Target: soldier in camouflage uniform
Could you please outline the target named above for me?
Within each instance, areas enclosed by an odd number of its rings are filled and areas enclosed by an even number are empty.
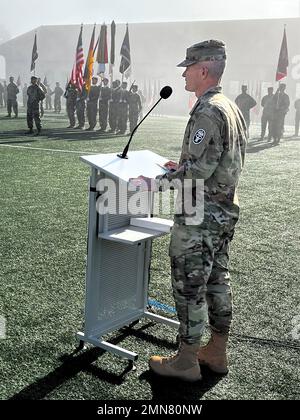
[[[7,109],[8,113],[7,117],[11,117],[12,108],[17,119],[18,115],[18,109],[17,94],[19,93],[19,89],[15,83],[14,82],[14,77],[10,77],[9,79],[10,83],[7,86]]]
[[[75,126],[75,113],[76,109],[77,91],[76,87],[70,82],[69,82],[67,86],[65,91],[64,96],[66,99],[66,109],[70,124],[67,128],[74,128]]]
[[[52,96],[52,90],[49,84],[46,85],[47,93],[46,91],[45,105],[45,109],[48,110],[52,110],[52,99],[51,94]]]
[[[5,80],[3,83],[4,92],[3,95],[3,102],[5,108],[7,105],[7,85]]]
[[[41,78],[37,78],[37,84],[41,89],[44,93],[46,97],[47,92],[47,88],[45,84],[42,81],[41,83]],[[44,115],[44,104],[42,99],[40,102],[40,117],[42,118]]]
[[[25,134],[33,134],[33,119],[34,121],[38,132],[34,135],[39,135],[41,131],[40,107],[40,102],[45,98],[45,94],[42,90],[37,83],[37,77],[33,76],[31,78],[31,85],[28,87],[27,92],[28,97],[27,104],[27,123],[29,130]]]
[[[111,95],[111,100],[109,103],[109,122],[110,128],[109,132],[114,134],[116,130],[118,125],[119,113],[119,106],[121,94],[121,84],[119,80],[115,80],[112,84]]]
[[[56,81],[56,85],[54,89],[51,93],[52,96],[54,93],[54,112],[56,113],[60,113],[61,111],[61,97],[63,96],[64,92],[62,88],[60,87],[60,83]]]
[[[85,116],[86,104],[87,92],[84,86],[83,85],[82,91],[78,91],[77,96],[76,107],[76,111],[78,122],[78,126],[74,128],[76,129],[84,129],[85,123]]]
[[[111,89],[108,85],[109,81],[106,77],[102,80],[103,86],[102,85],[100,90],[99,105],[99,118],[100,132],[105,132],[106,128],[107,128],[108,112],[109,101],[111,100]]]
[[[3,100],[4,88],[1,82],[0,83],[0,108],[3,108]]]
[[[272,138],[275,145],[279,144],[280,140],[283,136],[284,130],[284,125],[285,117],[289,109],[290,101],[289,96],[285,93],[286,85],[287,84],[281,83],[279,87],[273,97],[273,117],[271,121],[270,129]]]
[[[183,74],[186,81],[185,89],[196,94],[198,99],[192,111],[185,133],[179,163],[169,162],[164,166],[170,170],[155,180],[161,185],[170,181],[182,182],[184,197],[175,216],[171,236],[169,252],[171,259],[172,285],[177,312],[180,324],[179,331],[180,346],[177,355],[169,357],[152,356],[150,360],[150,368],[158,374],[193,381],[201,379],[201,372],[199,364],[207,364],[214,372],[227,373],[228,369],[226,351],[228,337],[232,315],[232,299],[228,267],[229,263],[229,244],[233,237],[235,225],[239,217],[239,209],[236,190],[244,161],[247,135],[247,127],[241,112],[235,104],[223,95],[219,85],[225,66],[225,45],[220,41],[211,40],[196,44],[187,49],[187,58],[178,66],[187,68]],[[185,180],[204,180],[204,213],[201,220],[190,221],[185,206],[185,199],[188,194],[197,195],[195,188],[185,190]],[[200,342],[208,316],[211,332],[211,339],[206,346],[200,348]]]
[[[27,91],[28,87],[27,83],[25,83],[23,88],[22,91],[22,99],[23,107],[26,108],[27,106]]]
[[[138,87],[137,85],[133,85],[130,93],[128,101],[129,103],[129,116],[130,130],[131,134],[132,132],[136,126],[138,121],[138,118],[142,108],[141,99],[140,95],[136,92],[138,92]]]
[[[248,134],[249,134],[250,120],[250,109],[251,109],[256,106],[256,102],[254,98],[250,96],[247,92],[247,87],[246,85],[242,85],[242,93],[236,97],[235,102],[241,111],[247,125]]]
[[[265,139],[264,138],[267,126],[268,124],[268,130],[269,132],[268,137],[268,141],[272,140],[271,139],[271,135],[270,131],[271,121],[273,117],[273,99],[274,95],[273,91],[273,87],[269,87],[268,90],[268,94],[263,97],[261,101],[261,105],[263,109],[262,115],[261,118],[261,140]]]
[[[295,118],[295,132],[294,136],[297,137],[298,137],[299,133],[300,114],[300,98],[298,98],[294,103],[295,111],[296,109]]]
[[[128,114],[129,94],[130,95],[129,91],[127,89],[127,82],[122,82],[121,88],[120,91],[120,98],[118,108],[118,122],[117,127],[118,129],[117,134],[121,135],[125,134],[126,130],[127,130]]]
[[[100,86],[97,86],[98,78],[99,77],[92,77],[92,84],[89,91],[87,101],[87,114],[89,125],[89,127],[85,130],[92,131],[93,131],[96,125],[97,121],[97,110],[98,102],[100,91]]]

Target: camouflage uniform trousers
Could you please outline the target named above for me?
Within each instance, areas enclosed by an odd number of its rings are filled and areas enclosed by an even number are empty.
[[[61,98],[59,97],[54,97],[54,108],[55,112],[60,113],[61,111]]]
[[[172,287],[178,318],[180,323],[179,332],[180,339],[189,344],[199,343],[206,324],[208,315],[210,327],[217,332],[224,334],[229,332],[232,316],[232,296],[230,284],[230,276],[228,268],[229,260],[229,245],[234,233],[234,225],[228,229],[212,230],[197,226],[175,225],[172,230],[170,247]],[[178,250],[189,238],[193,238],[192,248]],[[172,244],[176,244],[177,252],[174,253],[182,255],[172,255]]]
[[[136,126],[138,122],[138,120],[139,114],[138,109],[133,109],[129,108],[129,116],[130,128],[130,132],[132,132]]]
[[[111,130],[114,131],[117,129],[118,111],[118,102],[114,101],[110,101],[109,106],[109,125]]]
[[[76,112],[78,121],[78,125],[81,127],[84,127],[85,123],[85,110],[86,108],[85,101],[79,100],[81,101],[77,101],[76,106]]]
[[[100,127],[102,130],[106,130],[107,126],[108,112],[108,101],[100,100],[99,103],[99,123]]]
[[[97,121],[97,100],[95,101],[88,101],[87,104],[87,116],[89,124],[89,127],[93,129],[96,125]]]
[[[299,129],[300,115],[300,111],[297,110],[295,116],[295,134],[297,137],[299,133]]]
[[[39,111],[40,111],[39,106],[39,102],[31,104],[29,102],[27,105],[27,124],[29,129],[33,129],[33,119],[38,130],[41,130],[41,121]]]
[[[18,116],[18,105],[17,100],[11,99],[7,99],[7,107],[8,115],[11,115],[12,112],[12,108],[13,109],[15,116]]]
[[[117,126],[118,124],[118,130],[119,130],[121,134],[124,134],[125,133],[127,129],[128,115],[128,104],[125,102],[120,102],[118,106],[118,121]]]
[[[279,142],[283,135],[284,129],[284,125],[285,117],[286,113],[282,111],[276,110],[274,112],[273,118],[271,122],[271,134],[274,139],[275,142]]]
[[[52,110],[52,99],[50,95],[46,95],[45,102],[45,109],[48,110]]]
[[[66,108],[68,117],[70,124],[70,126],[74,127],[76,122],[75,120],[76,102],[72,101],[67,101]]]
[[[261,138],[263,139],[265,135],[267,126],[268,124],[268,129],[269,133],[268,135],[268,139],[271,139],[271,132],[272,116],[273,116],[271,112],[267,112],[263,111],[261,118]]]

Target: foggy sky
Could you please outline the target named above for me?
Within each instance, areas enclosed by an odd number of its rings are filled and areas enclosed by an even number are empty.
[[[187,21],[196,20],[250,19],[291,17],[300,17],[300,0],[216,0],[212,2],[200,0],[113,0],[109,2],[102,0],[28,0],[24,1],[16,0],[0,0],[0,27],[8,32],[12,38],[42,25],[53,25],[89,23],[109,23],[114,19],[116,23],[135,22]]]

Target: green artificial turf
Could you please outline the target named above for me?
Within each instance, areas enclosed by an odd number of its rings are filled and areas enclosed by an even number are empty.
[[[257,140],[259,127],[252,127],[246,163],[239,189],[241,216],[231,248],[231,268],[234,297],[234,317],[229,345],[230,373],[223,377],[212,374],[204,369],[202,382],[193,385],[156,377],[148,371],[148,358],[154,354],[168,355],[176,350],[175,331],[165,326],[143,321],[133,327],[114,332],[108,337],[114,343],[138,353],[137,370],[126,375],[121,375],[127,366],[127,361],[92,347],[71,356],[77,344],[74,334],[82,328],[84,299],[89,168],[79,160],[80,154],[121,152],[129,137],[117,137],[66,129],[68,123],[64,114],[47,113],[44,118],[42,137],[27,137],[22,134],[26,129],[25,114],[21,112],[19,119],[5,119],[3,109],[0,113],[0,178],[1,182],[0,227],[0,315],[6,318],[7,337],[0,340],[0,399],[123,399],[161,399],[177,401],[208,399],[299,399],[300,322],[299,275],[299,174],[300,139],[291,138],[292,127],[286,129],[285,138],[277,148]],[[132,142],[132,150],[148,149],[171,159],[178,159],[186,118],[150,117],[138,130]],[[168,236],[154,241],[150,290],[150,297],[170,306],[174,305],[170,285],[170,271],[168,255]],[[158,310],[159,314],[173,317]]]

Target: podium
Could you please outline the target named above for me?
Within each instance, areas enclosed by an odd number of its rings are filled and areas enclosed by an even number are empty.
[[[81,160],[91,166],[89,197],[88,234],[84,331],[76,333],[82,347],[86,342],[134,362],[139,357],[136,353],[110,343],[104,340],[103,336],[108,333],[132,324],[144,318],[178,328],[179,322],[148,312],[148,288],[150,269],[152,240],[166,234],[170,229],[172,221],[152,217],[154,192],[144,192],[128,191],[128,182],[130,178],[136,178],[141,175],[152,178],[164,172],[161,166],[169,160],[149,151],[145,150],[128,152],[128,159],[121,159],[114,153],[82,156]],[[131,208],[138,196],[139,205],[139,214],[132,214]]]

